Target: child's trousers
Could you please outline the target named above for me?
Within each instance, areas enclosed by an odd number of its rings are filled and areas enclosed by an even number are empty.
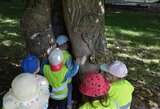
[[[68,84],[68,92],[67,105],[73,106],[72,105],[72,82],[71,82],[69,83]]]
[[[66,98],[62,100],[54,100],[50,98],[49,101],[49,109],[57,109],[58,106],[58,109],[66,109],[67,105],[67,98]]]

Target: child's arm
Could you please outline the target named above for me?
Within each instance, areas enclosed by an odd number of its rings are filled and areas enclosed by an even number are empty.
[[[70,56],[67,60],[65,66],[66,64],[66,66],[70,71],[73,67],[73,65],[72,56]]]
[[[47,64],[47,60],[43,59],[42,58],[42,62],[40,66],[40,74],[43,75],[44,75],[43,69],[45,64]]]
[[[74,64],[72,69],[71,70],[67,70],[69,71],[67,72],[64,79],[63,80],[64,83],[67,79],[67,78],[71,78],[77,74],[79,69],[80,59],[81,58],[77,58],[75,63]]]

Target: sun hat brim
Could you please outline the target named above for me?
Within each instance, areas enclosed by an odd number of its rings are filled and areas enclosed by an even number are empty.
[[[106,64],[102,64],[100,67],[101,70],[111,73],[109,71],[109,66]]]
[[[37,86],[38,93],[34,93],[36,94],[32,97],[26,100],[27,99],[21,99],[17,98],[18,93],[17,95],[13,92],[13,88],[12,88],[4,95],[3,100],[3,105],[5,108],[6,109],[13,109],[10,107],[14,106],[12,107],[16,107],[16,109],[30,109],[30,108],[27,107],[33,107],[33,105],[37,105],[37,103],[39,103],[43,105],[41,102],[43,101],[44,102],[47,104],[48,104],[49,92],[48,85],[48,81],[43,77],[39,75],[32,75],[32,77],[34,77],[35,80],[38,87]],[[19,78],[23,76],[21,75],[30,75],[32,74],[27,73],[24,73],[20,74],[17,78],[20,82],[20,80],[24,80],[24,78]],[[46,96],[44,97],[42,99],[42,96]],[[28,93],[27,96],[30,96]],[[36,108],[31,108],[31,109],[35,109]],[[13,104],[11,105],[8,104]],[[36,109],[38,109],[37,107]]]
[[[117,71],[118,71],[122,70],[116,67],[115,66],[113,70],[113,65],[111,64],[112,65],[102,64],[100,67],[101,70],[111,74],[112,75],[117,77],[122,78],[128,75],[126,74],[128,73],[122,74],[117,73]],[[127,71],[126,70],[126,72],[127,72]]]
[[[110,65],[104,64],[103,63],[100,67],[101,70],[107,72],[105,73],[110,73],[111,75],[116,76],[113,71],[112,73],[110,70],[109,71]]]

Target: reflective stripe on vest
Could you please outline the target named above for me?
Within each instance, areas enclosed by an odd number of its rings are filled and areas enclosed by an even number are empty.
[[[117,109],[121,109],[120,108],[117,102],[116,101],[115,99],[114,101],[116,105]]]
[[[68,58],[71,56],[68,51],[65,50],[62,50],[64,56],[63,63],[65,66]],[[68,83],[70,83],[72,81],[72,78],[68,78]],[[68,68],[68,66],[67,67],[69,70],[70,68]],[[70,67],[70,66],[69,66]]]
[[[59,99],[67,97],[67,93],[65,93],[61,95],[53,95],[55,94],[51,92],[50,95],[51,98],[55,99]]]
[[[127,109],[131,106],[131,102],[127,104],[128,105],[122,106],[119,108],[121,109]]]
[[[127,109],[131,106],[131,102],[123,106],[119,106],[117,102],[116,101],[115,99],[114,101],[116,105],[117,109]]]
[[[62,83],[63,80],[65,76],[68,71],[68,70],[64,65],[61,70],[56,72],[51,71],[50,67],[49,65],[45,65],[43,69],[44,71],[44,75],[48,81],[52,88],[52,90],[51,95],[50,93],[52,99],[58,100],[62,100],[66,98],[67,97],[68,89],[67,85],[67,81],[66,81]]]
[[[67,87],[67,83],[64,84],[64,85],[58,88],[53,88],[52,86],[52,92],[58,92],[63,90]]]

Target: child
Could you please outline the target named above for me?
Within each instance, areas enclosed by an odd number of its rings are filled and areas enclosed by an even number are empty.
[[[79,109],[117,109],[116,106],[116,105],[112,99],[108,98],[107,99],[107,94],[110,88],[110,84],[107,79],[103,78],[103,77],[100,73],[92,72],[88,72],[84,77],[84,79],[82,83],[81,82],[80,87],[79,89],[82,94],[83,94],[86,101],[87,102],[83,104]]]
[[[29,73],[23,73],[14,78],[11,85],[12,88],[4,95],[3,100],[3,109],[47,109],[48,107],[49,92],[48,85],[49,85],[46,79],[39,78],[38,75],[33,75]]]
[[[21,64],[22,72],[27,72],[33,74],[38,74],[40,70],[40,63],[38,57],[34,55],[27,55],[27,56],[23,58]]]
[[[111,88],[108,93],[109,97],[114,98],[112,99],[116,100],[117,104],[120,108],[121,109],[130,109],[132,99],[132,95],[134,88],[128,81],[124,79],[125,75],[126,77],[128,72],[126,65],[120,61],[116,61],[111,64],[112,65],[102,64],[100,67],[101,71],[105,71],[104,72],[111,83]]]
[[[65,65],[62,64],[63,59],[63,55],[62,51],[58,48],[55,48],[54,50],[53,48],[49,54],[48,58],[49,62],[49,65],[44,65],[43,69],[44,75],[47,79],[48,80],[50,85],[52,86],[52,90],[50,95],[51,97],[51,103],[52,107],[58,107],[58,109],[66,109],[67,101],[68,90],[67,83],[68,78],[70,78],[76,75],[78,71],[79,67],[80,59],[78,58],[77,57],[76,61],[73,66],[72,70],[68,70]]]
[[[70,53],[68,51],[69,43],[68,45],[69,41],[68,43],[69,40],[67,36],[63,35],[59,35],[56,40],[56,42],[58,46],[58,49],[59,47],[62,51],[64,56],[63,63],[64,64],[66,65],[68,69],[72,69],[73,65],[72,64],[72,57]]]
[[[63,60],[63,64],[67,66],[66,67],[69,69],[72,69],[73,65],[72,64],[72,57],[68,51],[67,51],[69,46],[68,43],[69,40],[67,36],[63,35],[59,35],[56,40],[56,42],[59,48],[62,50],[64,58]],[[72,107],[72,81],[71,83],[72,79],[73,78],[68,78],[68,92],[67,105],[67,109],[71,109]]]

